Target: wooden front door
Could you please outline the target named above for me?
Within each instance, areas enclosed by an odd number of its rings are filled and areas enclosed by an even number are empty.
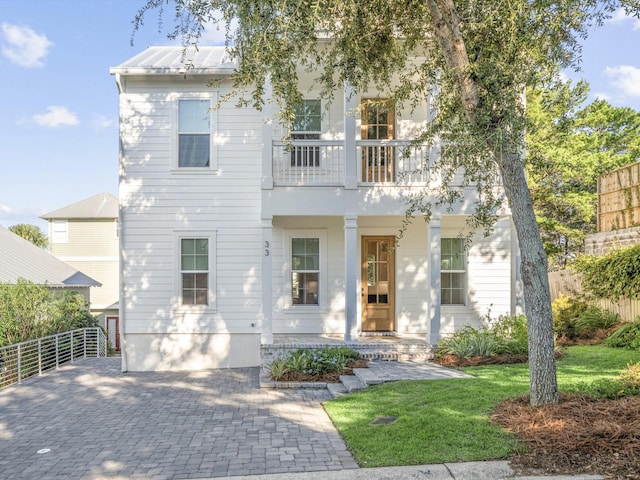
[[[391,236],[379,237],[362,237],[362,331],[370,331],[389,332],[395,330],[395,248],[395,238]]]
[[[363,99],[361,109],[361,140],[393,140],[395,134],[394,123],[395,125],[394,102],[388,99]],[[364,144],[362,151],[362,181],[368,183],[382,183],[395,181],[395,162],[396,150],[394,146],[386,145],[382,142],[377,142],[373,144]]]

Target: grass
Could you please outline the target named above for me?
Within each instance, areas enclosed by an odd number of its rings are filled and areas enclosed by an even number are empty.
[[[367,467],[485,460],[505,458],[521,448],[515,438],[490,423],[489,416],[499,401],[529,393],[528,364],[475,366],[463,370],[475,376],[469,379],[402,381],[371,387],[364,391],[327,402],[325,408],[360,465]],[[598,346],[567,347],[565,356],[557,362],[558,385],[561,391],[572,389],[587,382],[608,378],[616,378],[628,364],[640,362],[640,352],[607,348]],[[371,425],[371,421],[382,416],[395,416],[397,420],[391,424]]]

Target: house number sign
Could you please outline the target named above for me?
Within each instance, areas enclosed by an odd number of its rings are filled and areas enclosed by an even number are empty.
[[[269,256],[270,254],[270,245],[269,241],[265,241],[264,243],[265,251],[264,249],[264,254],[265,256]]]

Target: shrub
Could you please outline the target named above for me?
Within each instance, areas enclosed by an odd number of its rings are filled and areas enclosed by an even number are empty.
[[[610,328],[621,322],[621,318],[618,314],[601,308],[596,306],[590,306],[580,314],[575,324],[575,330],[578,336],[587,336],[595,334],[599,330],[605,330]]]
[[[623,325],[617,329],[608,337],[603,342],[605,346],[616,348],[636,349],[640,349],[640,316],[634,321]]]
[[[558,337],[564,337],[570,339],[575,339],[578,335],[577,327],[576,325],[580,317],[589,307],[588,303],[574,297],[568,297],[560,294],[558,298],[552,302],[552,308],[554,327],[554,331]]]
[[[502,354],[515,354],[528,353],[527,323],[525,315],[512,315],[510,316],[502,316],[485,327],[478,329],[468,326],[456,332],[450,337],[441,340],[437,347],[436,355],[454,355],[461,358],[466,358],[474,356],[486,356]]]
[[[298,372],[313,375],[318,375],[336,372],[340,372],[346,368],[349,362],[359,358],[359,354],[354,350],[343,346],[338,347],[326,347],[319,349],[298,349],[287,356],[272,362],[269,366],[272,377],[277,379],[289,372]]]

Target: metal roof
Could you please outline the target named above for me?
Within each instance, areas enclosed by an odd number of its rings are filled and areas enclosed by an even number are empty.
[[[145,50],[115,67],[110,68],[110,73],[123,75],[162,74],[231,74],[236,68],[236,63],[229,58],[226,47],[220,46],[183,47],[179,46],[150,46]]]
[[[55,257],[44,250],[6,229],[0,226],[0,282],[14,284],[21,278],[36,284],[46,285],[50,287],[83,287],[102,286],[102,284]]]
[[[118,199],[110,193],[102,193],[86,199],[56,210],[41,216],[40,218],[48,220],[53,219],[82,219],[105,218],[118,218]]]

